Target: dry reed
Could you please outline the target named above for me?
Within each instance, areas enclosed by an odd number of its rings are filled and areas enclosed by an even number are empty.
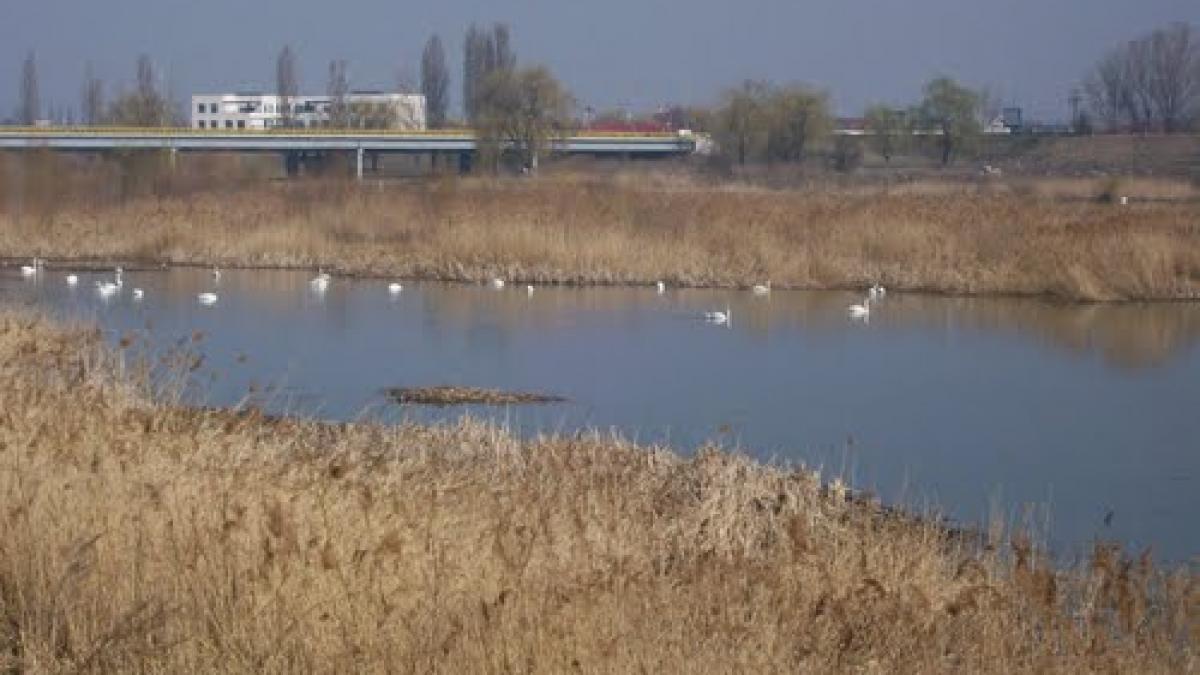
[[[329,425],[243,413],[186,409],[155,402],[134,368],[91,333],[9,310],[0,318],[0,642],[0,669],[11,671],[262,672],[896,672],[1195,672],[1200,638],[1200,586],[1193,572],[1167,573],[1101,544],[1085,569],[1057,570],[1026,539],[980,547],[930,523],[879,509],[808,473],[765,466],[711,449],[689,458],[600,436],[522,441],[473,422],[444,427]]]
[[[265,185],[239,191],[158,198],[147,197],[98,206],[68,201],[41,217],[0,216],[0,255],[16,259],[40,254],[58,264],[101,261],[279,267],[325,266],[346,274],[478,281],[496,275],[523,282],[581,284],[649,284],[661,279],[680,286],[746,286],[770,279],[777,288],[851,288],[878,282],[901,289],[962,294],[1045,295],[1074,300],[1186,299],[1200,296],[1200,200],[1178,197],[1187,186],[1131,182],[1135,200],[1126,206],[1068,196],[1084,189],[1080,183],[1013,181],[837,186],[774,190],[727,183],[709,184],[680,174],[629,173],[612,176],[569,174],[526,180],[441,179],[413,184],[350,184],[326,181]]]

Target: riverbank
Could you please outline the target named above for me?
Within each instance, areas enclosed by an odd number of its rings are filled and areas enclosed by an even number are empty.
[[[176,408],[154,394],[135,358],[112,353],[94,333],[12,311],[0,313],[0,482],[0,667],[37,670],[256,671],[531,671],[793,671],[1188,672],[1196,668],[1200,588],[1193,573],[1168,573],[1099,545],[1087,568],[1057,571],[1023,540],[981,547],[937,526],[879,509],[806,472],[781,470],[713,450],[690,458],[605,437],[561,438],[524,442],[470,421],[448,427],[333,425],[240,413]]]
[[[478,282],[496,276],[520,283],[599,284],[652,284],[660,280],[679,286],[747,287],[770,280],[775,288],[865,288],[876,282],[900,290],[973,295],[1039,295],[1083,301],[1172,300],[1200,298],[1200,203],[1186,184],[1145,182],[1128,185],[1134,199],[1126,206],[1094,198],[1115,189],[1095,181],[985,182],[803,187],[779,190],[729,183],[706,183],[692,176],[646,173],[626,175],[565,174],[530,180],[445,179],[431,182],[354,185],[336,181],[286,183],[168,198],[138,198],[124,203],[96,204],[67,199],[0,216],[0,257],[23,261],[35,255],[51,259],[51,267],[87,263],[187,264],[250,267],[325,267],[343,274]]]

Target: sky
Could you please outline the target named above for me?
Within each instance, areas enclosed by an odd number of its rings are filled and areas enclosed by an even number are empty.
[[[150,54],[164,83],[179,101],[191,94],[272,89],[276,55],[285,43],[298,52],[302,90],[323,93],[329,59],[347,59],[352,88],[391,89],[401,80],[417,83],[423,42],[434,32],[442,37],[450,64],[453,106],[457,108],[461,86],[461,38],[468,23],[508,22],[520,63],[548,65],[583,104],[602,110],[622,108],[645,112],[663,104],[711,104],[723,89],[747,78],[813,85],[828,90],[836,114],[857,115],[871,102],[901,105],[918,100],[922,83],[936,75],[948,75],[974,87],[985,87],[1003,103],[1024,107],[1026,117],[1049,121],[1067,116],[1067,95],[1104,51],[1173,20],[1200,24],[1200,1],[1187,0],[692,0],[686,3],[657,0],[433,0],[425,3],[377,0],[0,0],[0,119],[12,115],[17,105],[21,63],[29,49],[36,51],[43,106],[79,108],[79,90],[87,62],[105,82],[107,93],[131,88],[137,54]]]

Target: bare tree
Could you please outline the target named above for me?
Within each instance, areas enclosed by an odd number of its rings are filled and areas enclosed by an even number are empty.
[[[469,121],[474,122],[477,93],[480,83],[485,74],[484,56],[486,49],[486,36],[473,22],[465,32],[463,47],[463,90],[462,95],[463,115]]]
[[[733,160],[742,166],[755,157],[760,155],[766,144],[766,118],[768,101],[772,88],[768,82],[746,80],[738,87],[726,91],[723,96],[723,103],[718,113],[717,137],[723,152],[731,155]]]
[[[23,62],[21,79],[18,118],[21,124],[31,126],[39,120],[41,108],[40,104],[39,83],[35,54],[31,49]]]
[[[1123,120],[1132,97],[1125,75],[1121,53],[1114,52],[1104,56],[1084,82],[1084,91],[1089,100],[1089,104],[1094,114],[1111,127],[1118,126]]]
[[[278,98],[279,112],[281,114],[282,126],[290,128],[293,124],[293,104],[298,94],[298,82],[296,61],[294,53],[289,45],[284,45],[277,58],[276,69],[276,93]]]
[[[442,128],[445,124],[447,116],[449,85],[449,75],[445,60],[445,53],[439,36],[435,34],[428,40],[422,53],[421,68],[421,90],[425,97],[428,126],[433,129]]]
[[[1175,23],[1112,50],[1099,61],[1085,80],[1084,87],[1093,113],[1113,128],[1125,126],[1134,131],[1160,130],[1170,133],[1183,129],[1200,99],[1200,45],[1193,36],[1191,27],[1183,23]]]
[[[885,163],[890,163],[890,159],[896,154],[902,150],[910,135],[904,111],[884,105],[873,105],[866,111],[866,125],[870,135],[870,142],[878,153],[883,156]]]
[[[507,25],[497,22],[490,31],[478,28],[474,23],[469,26],[464,41],[464,55],[463,100],[464,114],[468,120],[474,122],[478,112],[480,92],[484,81],[494,72],[514,69],[516,65],[516,57],[511,47],[510,31]]]
[[[509,25],[502,23],[497,23],[493,25],[492,38],[491,66],[493,70],[513,70],[516,66],[516,57],[511,47],[511,37]]]
[[[538,159],[548,151],[553,140],[568,134],[572,123],[573,98],[547,69],[541,66],[524,69],[505,68],[494,71],[482,82],[479,94],[476,126],[483,152],[490,155],[494,166],[498,166],[496,161],[506,149],[517,155],[523,168],[533,172],[537,171]]]
[[[157,80],[153,64],[148,55],[143,54],[138,57],[136,64],[136,88],[134,92],[120,96],[114,101],[110,109],[109,117],[114,123],[133,126],[159,127],[171,124],[174,117],[170,100],[158,91]]]
[[[1200,45],[1194,37],[1190,25],[1179,22],[1153,32],[1149,38],[1150,77],[1148,90],[1162,128],[1167,133],[1178,131],[1200,96]]]
[[[157,90],[155,74],[153,64],[149,56],[145,54],[141,54],[137,59],[136,66],[136,75],[137,91],[138,95],[148,98],[156,95]]]
[[[347,102],[347,96],[349,92],[349,84],[346,61],[341,59],[330,60],[327,90],[327,94],[330,100],[329,105],[329,124],[336,128],[344,128],[348,126],[350,121],[350,112]]]
[[[798,85],[772,89],[766,102],[765,119],[767,133],[766,150],[768,161],[801,162],[810,143],[829,134],[833,125],[826,93]]]
[[[966,143],[979,134],[981,126],[979,122],[980,98],[977,93],[946,77],[937,77],[924,86],[924,98],[918,109],[917,114],[926,130],[936,133],[943,166],[947,165]]]
[[[84,80],[81,91],[81,105],[82,123],[86,125],[98,125],[104,121],[104,106],[103,83],[95,76],[92,65],[88,63],[85,68]]]

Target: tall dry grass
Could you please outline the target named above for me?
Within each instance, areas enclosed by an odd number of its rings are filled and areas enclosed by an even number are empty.
[[[85,330],[68,330],[27,314],[0,314],[0,608],[0,667],[13,672],[122,671],[149,672],[829,672],[1195,672],[1200,641],[1200,586],[1193,572],[1168,573],[1100,544],[1088,566],[1066,571],[1053,568],[1025,538],[982,548],[939,527],[846,498],[841,486],[824,487],[811,473],[766,467],[741,457],[708,450],[691,459],[606,438],[562,438],[523,442],[469,421],[453,427],[327,425],[232,412],[189,410],[154,402],[140,373]]]
[[[778,287],[829,288],[863,287],[877,281],[901,289],[967,294],[1038,294],[1081,300],[1175,299],[1200,297],[1200,200],[1136,201],[1126,206],[1040,196],[1026,185],[961,184],[882,185],[775,190],[732,184],[702,182],[693,177],[644,172],[611,176],[568,174],[533,180],[442,180],[412,184],[354,184],[332,181],[263,185],[238,191],[136,199],[98,206],[68,200],[43,218],[0,216],[0,255],[19,259],[36,254],[65,261],[113,260],[253,266],[327,266],[352,274],[475,280],[494,275],[541,283],[651,283],[659,279],[686,285],[743,286],[769,279]]]

